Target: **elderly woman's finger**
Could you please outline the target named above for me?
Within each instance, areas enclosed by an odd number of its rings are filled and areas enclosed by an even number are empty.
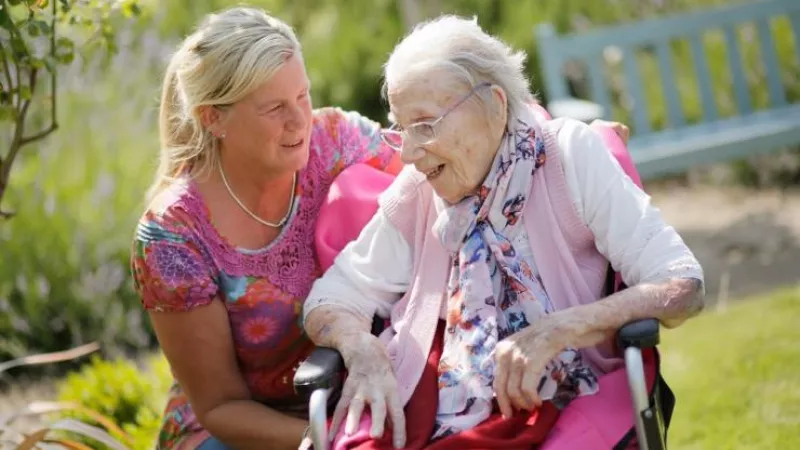
[[[507,365],[502,362],[503,358],[499,358],[496,365],[495,374],[495,378],[493,383],[493,387],[501,414],[506,418],[509,418],[513,416],[513,411],[507,391],[508,380],[509,374],[508,375]]]
[[[540,407],[542,403],[538,390],[539,381],[541,378],[541,371],[533,368],[529,368],[525,372],[521,384],[521,388],[522,394],[530,404],[529,410]]]
[[[345,427],[345,435],[352,435],[357,430],[365,404],[363,397],[356,395],[351,401],[347,415]]]
[[[392,423],[393,439],[393,446],[398,449],[405,447],[406,441],[406,426],[403,408],[396,393],[392,393],[389,397],[388,407],[389,411],[389,416]]]
[[[510,368],[506,391],[513,407],[518,410],[526,410],[530,409],[527,401],[521,389],[524,367],[517,363],[512,363]]]
[[[348,411],[348,407],[350,403],[350,397],[353,395],[348,392],[347,385],[345,385],[342,395],[334,411],[329,432],[329,441],[333,441],[341,425],[341,423]]]
[[[370,402],[371,426],[370,436],[373,438],[380,438],[384,433],[384,427],[386,419],[386,403],[382,396],[376,396],[373,401]]]

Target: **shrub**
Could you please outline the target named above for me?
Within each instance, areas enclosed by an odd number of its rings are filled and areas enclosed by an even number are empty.
[[[59,387],[58,402],[76,404],[87,410],[95,412],[109,419],[123,430],[129,438],[132,450],[144,450],[152,448],[161,424],[161,413],[165,405],[166,395],[172,381],[167,361],[160,355],[152,357],[141,367],[129,360],[120,359],[112,360],[104,360],[96,357],[80,371],[68,375]],[[69,416],[84,423],[99,425],[94,417],[80,412],[70,412]],[[90,442],[96,449],[97,442]]]
[[[66,448],[74,450],[144,450],[153,448],[160,424],[160,412],[171,377],[168,365],[163,357],[157,355],[149,358],[141,369],[132,362],[123,360],[105,361],[96,357],[79,372],[73,373],[60,384],[59,402],[35,401],[0,417],[0,447],[18,450],[29,450],[35,448]],[[9,369],[32,365],[49,364],[74,360],[99,349],[95,343],[57,353],[33,355],[16,360],[0,363],[0,377]]]

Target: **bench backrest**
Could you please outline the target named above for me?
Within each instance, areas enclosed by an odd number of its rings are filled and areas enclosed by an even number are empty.
[[[765,0],[751,3],[597,29],[584,33],[558,36],[551,24],[537,26],[537,43],[544,76],[544,85],[549,101],[569,97],[567,83],[563,72],[566,63],[577,60],[585,64],[592,100],[605,108],[607,116],[612,110],[611,97],[606,79],[604,55],[609,48],[617,48],[623,52],[622,67],[625,80],[625,92],[632,101],[631,124],[638,135],[652,132],[644,86],[649,80],[644,80],[635,56],[642,49],[652,52],[658,63],[660,83],[662,87],[667,119],[671,128],[678,128],[687,125],[676,81],[671,46],[675,39],[685,39],[689,41],[702,110],[702,121],[709,122],[717,120],[719,115],[708,62],[704,52],[703,35],[708,32],[722,30],[736,109],[739,116],[752,113],[753,107],[736,27],[747,22],[755,25],[761,60],[763,64],[771,109],[778,108],[788,103],[781,79],[781,70],[770,25],[771,21],[779,16],[788,18],[794,37],[796,56],[800,64],[800,0]]]

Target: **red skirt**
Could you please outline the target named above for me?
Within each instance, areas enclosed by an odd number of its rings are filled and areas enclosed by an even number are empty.
[[[407,435],[406,450],[434,450],[489,449],[524,450],[536,449],[543,442],[558,419],[559,411],[551,402],[545,402],[542,407],[532,413],[524,411],[518,412],[511,419],[503,419],[496,405],[493,414],[485,421],[473,429],[443,438],[431,443],[429,439],[433,432],[438,403],[438,365],[443,346],[445,322],[440,321],[423,374],[415,390],[405,408]],[[382,438],[373,439],[360,433],[341,440],[338,449],[357,450],[393,450],[391,428],[387,427]]]

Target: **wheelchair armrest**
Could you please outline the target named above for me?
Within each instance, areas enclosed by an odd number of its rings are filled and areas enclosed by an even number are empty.
[[[310,398],[312,392],[319,389],[326,389],[330,388],[334,391],[340,391],[343,380],[345,368],[344,362],[339,352],[331,348],[321,347],[317,347],[311,354],[298,368],[294,376],[294,389],[297,394],[302,396],[307,399]]]
[[[660,325],[657,319],[643,319],[635,321],[629,323],[620,328],[617,334],[616,340],[618,348],[623,349],[630,347],[636,347],[641,349],[654,347],[658,345],[660,341],[660,337],[659,333]]]

